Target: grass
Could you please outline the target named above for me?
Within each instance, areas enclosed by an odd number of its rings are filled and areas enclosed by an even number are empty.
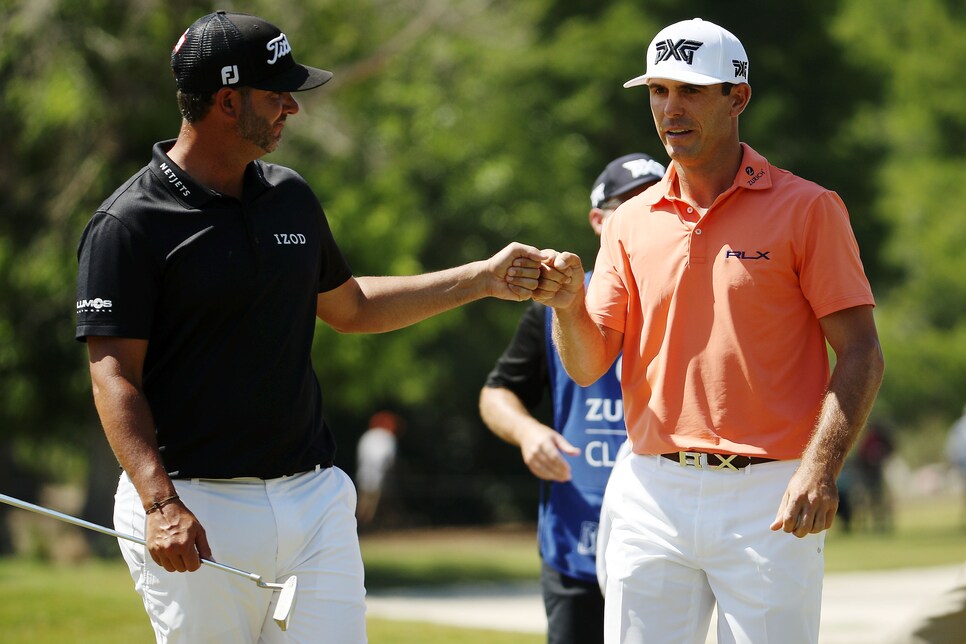
[[[4,642],[15,643],[51,644],[67,642],[82,644],[152,642],[154,638],[126,567],[122,561],[92,561],[77,565],[52,564],[22,559],[0,560],[0,633]]]
[[[469,582],[489,582],[533,580],[539,578],[540,566],[534,526],[520,526],[512,528],[452,528],[436,530],[422,530],[365,536],[360,541],[366,568],[366,586],[374,590],[404,586],[435,586]]]
[[[149,626],[124,564],[119,559],[71,564],[46,563],[26,558],[0,558],[0,641],[11,644],[115,644],[154,641]],[[367,585],[375,591],[397,586],[434,585],[464,581],[535,580],[540,572],[532,526],[513,528],[427,530],[363,536],[362,547],[367,569]],[[958,499],[936,499],[903,506],[897,511],[895,531],[890,534],[844,533],[834,527],[827,540],[826,567],[828,573],[960,563],[966,559],[966,528]],[[544,636],[462,628],[371,618],[368,630],[372,644],[510,644],[536,644],[544,641]]]
[[[79,564],[52,564],[23,559],[0,559],[0,640],[6,644],[126,644],[155,641],[148,622],[125,566],[122,561],[92,561]],[[373,618],[368,620],[369,639],[372,644],[448,644],[457,640],[462,644],[537,644],[544,640],[543,636],[441,626],[416,622],[401,622]]]
[[[825,555],[825,569],[827,573],[937,566],[966,561],[966,507],[960,498],[941,497],[905,502],[897,507],[893,530],[887,533],[861,532],[845,533],[835,524],[827,537]]]

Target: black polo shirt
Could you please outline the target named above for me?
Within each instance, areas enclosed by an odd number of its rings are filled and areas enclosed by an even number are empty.
[[[80,240],[76,337],[109,336],[149,340],[142,384],[155,421],[157,437],[166,468],[175,478],[277,477],[332,462],[336,445],[323,417],[322,394],[309,357],[315,328],[316,294],[336,288],[351,277],[351,270],[334,240],[319,201],[299,174],[285,167],[255,161],[246,168],[242,201],[212,192],[195,182],[166,155],[174,141],[155,144],[151,161],[102,204],[88,224]]]

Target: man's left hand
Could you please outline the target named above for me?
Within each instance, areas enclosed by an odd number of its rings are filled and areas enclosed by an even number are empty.
[[[798,537],[803,537],[811,533],[818,533],[831,527],[839,504],[838,490],[834,478],[830,478],[824,473],[808,471],[800,467],[790,479],[775,519],[770,528],[774,531],[782,530]]]

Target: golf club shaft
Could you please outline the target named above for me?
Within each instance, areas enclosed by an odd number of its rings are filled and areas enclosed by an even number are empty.
[[[0,493],[0,502],[22,509],[66,522],[71,524],[107,535],[123,539],[145,546],[146,542],[142,539],[110,529],[100,525],[44,507],[29,503]],[[202,558],[201,563],[214,568],[240,576],[245,577],[262,587],[274,589],[282,589],[282,584],[263,582],[260,575],[248,572],[223,564]]]

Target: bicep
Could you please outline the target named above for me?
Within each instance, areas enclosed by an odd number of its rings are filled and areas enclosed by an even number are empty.
[[[338,331],[345,332],[352,330],[354,320],[358,317],[362,300],[364,295],[360,286],[355,277],[351,277],[336,288],[318,294],[316,311],[317,317]]]
[[[88,347],[90,371],[95,394],[113,380],[119,378],[130,383],[140,389],[143,373],[143,368],[148,345],[148,340],[102,336],[88,336],[86,340]]]
[[[481,391],[480,400],[480,410],[484,420],[492,420],[497,417],[506,417],[509,413],[513,417],[530,415],[528,410],[518,394],[512,390],[504,387],[484,386]]]
[[[822,317],[819,321],[823,332],[838,359],[852,352],[864,353],[866,351],[878,348],[879,342],[871,305],[864,305],[847,308]]]
[[[621,352],[623,347],[623,332],[605,326],[599,325],[603,339],[605,359],[608,367],[613,363]]]

